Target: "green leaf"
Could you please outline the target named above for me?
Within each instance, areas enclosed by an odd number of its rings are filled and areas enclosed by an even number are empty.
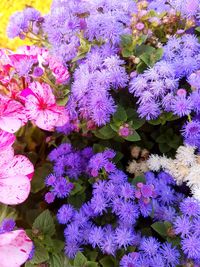
[[[121,36],[121,44],[123,47],[127,47],[128,45],[128,47],[132,45],[133,39],[132,35],[130,34],[124,34],[122,35]]]
[[[87,254],[86,254],[88,259],[91,261],[96,261],[96,260],[98,256],[98,252],[96,251],[92,251],[88,249]]]
[[[45,210],[36,218],[33,224],[33,229],[37,229],[43,233],[48,235],[53,236],[55,232],[55,226],[54,221],[49,211],[50,210]]]
[[[163,237],[167,237],[168,230],[171,226],[171,224],[167,222],[156,222],[151,225],[151,226],[154,230],[155,231],[161,236]]]
[[[133,51],[128,50],[130,49],[124,48],[122,50],[122,56],[126,58],[132,56],[133,55]]]
[[[124,137],[125,140],[134,142],[137,141],[141,140],[141,139],[138,133],[135,131],[134,134],[131,135],[127,137]]]
[[[148,123],[152,125],[157,125],[161,124],[161,121],[159,117],[158,119],[154,120],[149,120]]]
[[[49,255],[46,249],[44,248],[46,247],[44,247],[38,243],[35,243],[35,252],[33,257],[30,262],[32,264],[37,264],[45,262],[49,259]]]
[[[62,254],[52,254],[50,255],[50,259],[49,261],[50,267],[58,267],[63,266],[63,261],[64,263],[63,256]]]
[[[151,55],[155,50],[155,48],[149,45],[145,45],[143,44],[139,46],[138,45],[135,51],[136,56],[139,57],[142,55]]]
[[[98,263],[90,261],[88,261],[85,266],[86,267],[98,267],[99,266]]]
[[[83,193],[78,195],[78,198],[76,195],[72,196],[70,195],[68,198],[68,203],[75,207],[76,208],[80,208],[85,200],[86,199],[86,195],[83,191]]]
[[[119,130],[119,126],[113,123],[110,123],[110,127],[111,127],[113,131],[118,132]]]
[[[113,121],[117,123],[120,122],[126,122],[127,118],[126,110],[121,106],[119,105],[117,109],[117,110],[113,116]]]
[[[196,27],[195,30],[196,31],[200,33],[200,27]]]
[[[66,106],[66,104],[69,98],[68,94],[67,96],[64,97],[64,98],[57,100],[57,104],[60,106]]]
[[[72,194],[72,196],[77,194],[81,192],[83,188],[83,187],[80,183],[74,182],[73,185],[74,183],[74,187],[70,194],[71,196]]]
[[[9,218],[16,219],[17,217],[17,213],[15,209],[6,205],[2,204],[0,204],[0,224],[5,218]]]
[[[74,266],[77,267],[85,267],[85,266],[87,262],[87,258],[80,252],[79,251],[76,255],[76,256],[74,260]]]
[[[112,257],[111,256],[107,256],[103,258],[100,260],[100,262],[101,266],[104,267],[112,267],[110,266],[114,267],[115,266],[115,262],[114,262]]]
[[[50,174],[52,169],[52,165],[49,163],[44,163],[42,166],[35,169],[34,175],[31,181],[31,191],[32,193],[36,193],[43,189],[44,189],[45,185],[44,181],[46,177]]]
[[[161,153],[166,153],[170,151],[171,150],[170,146],[167,145],[169,144],[163,143],[159,143],[159,149]]]
[[[93,147],[93,151],[96,153],[103,152],[105,150],[105,146],[104,146],[100,144],[94,144]]]
[[[136,183],[145,183],[146,181],[144,176],[139,176],[135,177],[134,180],[133,178],[131,183],[135,186],[138,184]]]
[[[147,65],[142,61],[137,65],[136,69],[137,73],[143,73],[145,69],[146,70],[147,69]]]
[[[105,126],[100,129],[99,128],[99,133],[105,137],[107,139],[113,138],[116,134],[112,129],[110,126],[111,125],[107,125]]]
[[[68,259],[67,259],[63,253],[59,253],[57,254],[52,254],[50,255],[50,259],[49,261],[50,267],[73,267],[70,263]]]
[[[53,248],[52,248],[54,253],[58,253],[62,251],[64,248],[64,242],[60,240],[56,239],[52,239],[52,244]]]
[[[113,160],[116,164],[117,163],[124,157],[124,154],[118,151],[115,156]]]
[[[164,135],[160,135],[157,139],[156,137],[156,142],[159,143],[166,143],[166,136]]]
[[[25,267],[34,267],[37,266],[33,264],[29,261],[28,261],[25,263]]]

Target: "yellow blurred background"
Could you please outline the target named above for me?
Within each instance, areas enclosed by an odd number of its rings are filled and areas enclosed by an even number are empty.
[[[0,47],[3,48],[7,48],[14,49],[21,45],[26,44],[24,43],[28,44],[28,40],[23,41],[18,38],[11,40],[7,38],[6,30],[9,20],[9,18],[14,12],[23,10],[26,6],[31,6],[39,10],[42,14],[46,14],[49,10],[51,5],[52,0],[1,0],[0,3]]]

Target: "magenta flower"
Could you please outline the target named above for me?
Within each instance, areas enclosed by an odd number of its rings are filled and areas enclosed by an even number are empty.
[[[0,235],[0,263],[1,267],[18,267],[22,266],[22,264],[26,262],[33,247],[33,244],[29,237],[26,234],[24,230],[16,230],[14,231],[9,232],[1,234]]]
[[[30,84],[29,88],[26,89],[22,91],[22,97],[24,97],[25,101],[25,107],[28,118],[32,121],[40,128],[44,130],[51,131],[56,127],[58,126],[62,126],[68,122],[68,116],[66,111],[64,107],[59,106],[56,104],[56,100],[49,85],[44,83],[40,84],[39,82],[34,82]]]
[[[15,205],[24,202],[27,198],[30,192],[30,180],[32,177],[34,170],[33,166],[29,159],[22,155],[14,155],[14,151],[12,145],[15,139],[13,135],[0,130],[0,203],[11,205]]]

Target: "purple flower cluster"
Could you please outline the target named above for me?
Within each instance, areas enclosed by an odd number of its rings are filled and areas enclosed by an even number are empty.
[[[183,251],[187,257],[193,260],[198,261],[200,260],[200,202],[195,199],[189,197],[184,199],[180,205],[180,210],[182,214],[180,217],[177,217],[174,223],[174,225],[175,233],[181,236],[181,246]]]
[[[136,6],[134,2],[130,0],[121,1],[117,0],[113,1],[106,1],[104,0],[92,2],[94,1],[72,0],[66,1],[54,0],[51,9],[51,13],[45,17],[44,30],[47,33],[49,41],[53,48],[53,53],[58,57],[65,62],[71,60],[76,56],[80,42],[79,34],[82,34],[84,38],[91,42],[96,41],[106,42],[112,44],[114,47],[119,44],[120,39],[120,35],[126,32],[130,22],[131,14],[136,11]]]
[[[71,179],[76,179],[82,174],[87,173],[87,167],[89,159],[92,157],[93,153],[92,148],[88,147],[80,151],[78,151],[72,148],[71,144],[67,143],[63,143],[65,144],[62,144],[57,148],[52,151],[49,155],[49,159],[53,162],[54,162],[54,173],[56,177],[61,176],[67,176]]]
[[[32,32],[35,34],[37,34],[39,29],[38,24],[42,20],[40,12],[36,10],[33,8],[28,7],[24,11],[15,13],[10,17],[10,21],[7,30],[8,37],[11,38],[19,37],[22,39],[24,39],[26,35],[30,30],[30,22],[32,25]]]
[[[52,203],[55,197],[62,198],[67,198],[70,194],[73,184],[69,179],[77,179],[84,176],[88,178],[93,177],[92,183],[92,194],[87,196],[85,202],[78,208],[66,202],[61,206],[57,213],[57,219],[59,223],[65,226],[64,234],[65,238],[65,253],[70,258],[74,258],[77,252],[83,250],[85,246],[89,246],[95,249],[99,249],[102,253],[115,256],[118,250],[123,249],[127,250],[128,247],[135,246],[137,251],[124,256],[121,260],[120,267],[135,266],[157,266],[158,262],[160,266],[175,267],[189,258],[195,263],[200,260],[199,256],[200,230],[199,226],[200,222],[200,202],[191,198],[186,198],[184,194],[178,193],[174,179],[167,173],[161,172],[156,175],[152,172],[145,173],[145,181],[141,182],[136,182],[134,186],[123,171],[117,169],[112,160],[115,156],[115,151],[108,149],[100,153],[94,154],[91,148],[86,148],[80,151],[74,150],[70,144],[62,144],[52,151],[49,156],[50,160],[54,162],[54,174],[49,175],[46,179],[46,185],[50,187],[50,191],[46,195],[47,202]],[[181,240],[180,245],[181,249],[167,242],[162,243],[153,237],[144,237],[138,223],[141,217],[146,218],[151,218],[154,222],[167,223],[171,226],[171,232],[168,237],[180,235]],[[184,258],[179,256],[184,253]]]
[[[156,239],[152,237],[144,237],[141,241],[141,243],[138,252],[133,252],[123,257],[120,263],[120,267],[139,267],[143,266],[148,267],[158,266],[163,267],[176,267],[180,262],[180,254],[177,248],[173,247],[171,244],[166,242],[162,244]]]
[[[163,0],[148,0],[149,4],[148,5],[148,9],[151,10],[155,10],[160,13],[168,11],[169,12],[180,12],[183,17],[190,18],[194,18],[198,19],[199,18],[200,6],[200,1],[198,0],[190,1],[192,0],[167,0],[169,1]]]
[[[57,218],[60,223],[66,223],[67,225],[64,232],[66,243],[65,251],[68,257],[73,258],[78,251],[80,251],[81,246],[90,245],[94,248],[98,248],[105,254],[115,255],[117,249],[126,248],[131,245],[138,245],[141,237],[134,230],[134,226],[139,215],[139,211],[138,206],[135,202],[135,188],[127,182],[127,177],[122,171],[115,171],[109,176],[108,180],[101,180],[93,184],[92,198],[88,202],[84,203],[80,209],[76,210],[68,205],[63,205],[58,212]],[[106,216],[109,221],[105,226],[98,225],[98,218]],[[112,221],[115,216],[115,227],[112,222]]]
[[[151,68],[147,70],[142,74],[140,74],[132,79],[130,83],[130,87],[129,91],[135,95],[138,99],[138,106],[139,104],[138,112],[140,117],[144,117],[148,120],[155,119],[164,111],[171,112],[180,117],[190,114],[193,111],[197,111],[198,107],[197,98],[198,92],[194,92],[187,94],[187,90],[179,88],[179,82],[184,77],[189,80],[196,81],[193,74],[192,73],[197,71],[200,67],[200,45],[197,38],[193,35],[187,34],[180,38],[171,37],[164,48],[164,55],[162,60],[157,63]]]
[[[110,121],[110,117],[116,110],[116,106],[113,99],[109,93],[111,89],[123,88],[127,85],[128,77],[126,73],[124,66],[123,68],[124,61],[119,58],[114,52],[110,46],[105,45],[100,48],[94,48],[87,56],[82,62],[76,70],[74,74],[74,82],[72,86],[70,106],[73,102],[74,109],[78,111],[79,117],[84,119],[88,121],[90,120],[94,121],[96,125],[100,126],[105,124]],[[108,51],[104,51],[105,47]],[[105,54],[104,56],[103,51]]]

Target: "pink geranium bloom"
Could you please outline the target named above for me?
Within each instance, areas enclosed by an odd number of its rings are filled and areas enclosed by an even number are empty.
[[[11,145],[12,145],[15,139],[14,139],[13,135],[0,130],[0,203],[11,205],[15,205],[24,202],[27,198],[30,192],[30,180],[33,176],[34,168],[32,164],[29,159],[22,155],[14,155],[14,151]]]
[[[56,80],[56,83],[59,84],[66,84],[69,80],[70,75],[68,69],[60,62],[55,58],[50,56],[47,58],[48,64],[49,62],[49,67],[52,71],[54,76],[55,76]]]
[[[1,234],[0,235],[0,266],[3,267],[18,267],[22,266],[22,264],[26,262],[33,247],[33,244],[29,237],[26,234],[24,230],[16,230],[14,231],[9,232]]]
[[[23,105],[19,102],[14,100],[11,100],[10,98],[0,95],[0,129],[1,129],[8,132],[13,133],[19,130],[27,121]]]
[[[40,84],[39,82],[34,82],[30,84],[29,88],[22,91],[22,97],[24,97],[25,101],[25,106],[28,117],[31,120],[40,128],[44,130],[52,131],[56,126],[62,126],[68,122],[68,117],[67,112],[66,112],[64,107],[59,106],[56,104],[56,100],[49,85],[44,83]]]

